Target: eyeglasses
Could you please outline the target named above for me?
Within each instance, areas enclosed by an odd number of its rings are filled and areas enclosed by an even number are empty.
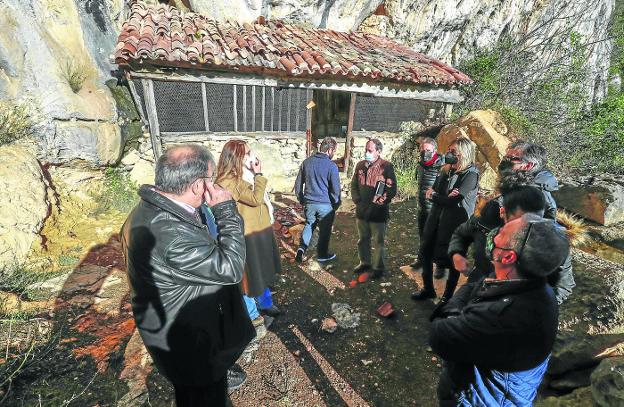
[[[207,179],[210,183],[214,183],[216,179],[216,175],[212,174],[214,175],[210,176],[199,177],[196,179]]]
[[[493,229],[487,234],[486,241],[486,257],[491,261],[500,262],[500,258],[494,260],[493,251],[495,249],[509,251],[513,251],[516,255],[517,259],[516,264],[519,264],[519,259],[530,236],[534,222],[529,222],[528,229],[526,234],[523,240],[521,245],[518,250],[511,248],[499,247],[495,245],[494,239],[499,233],[501,228],[499,227]]]
[[[516,162],[522,162],[524,161],[522,157],[516,156],[505,156],[504,158],[509,161]]]

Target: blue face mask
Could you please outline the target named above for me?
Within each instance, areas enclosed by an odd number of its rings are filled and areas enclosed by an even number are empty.
[[[369,162],[373,162],[374,160],[374,158],[373,153],[367,152],[365,152],[365,157],[364,155],[365,160]]]

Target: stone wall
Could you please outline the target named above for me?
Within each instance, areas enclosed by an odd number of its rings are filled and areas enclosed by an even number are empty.
[[[263,172],[269,179],[269,186],[273,192],[292,193],[299,166],[306,157],[306,139],[304,133],[253,133],[227,133],[229,134],[186,136],[182,138],[172,140],[164,143],[165,147],[172,145],[184,143],[196,143],[206,146],[218,159],[224,145],[229,139],[241,139],[246,141],[261,160]],[[365,145],[369,138],[378,138],[385,145],[381,156],[391,161],[400,153],[410,157],[415,156],[416,145],[412,140],[409,132],[399,133],[377,132],[354,132],[352,148],[353,165],[364,158]],[[130,173],[131,178],[138,183],[153,183],[154,156],[149,135],[145,134],[140,143],[138,149],[130,152],[122,159],[122,164]],[[344,156],[345,146],[345,140],[341,139],[338,144],[335,159]],[[348,189],[351,174],[340,173],[345,194]]]

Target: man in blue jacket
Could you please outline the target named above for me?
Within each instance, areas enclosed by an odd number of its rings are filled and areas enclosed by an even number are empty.
[[[334,259],[337,254],[329,252],[329,244],[333,222],[335,217],[335,211],[341,204],[340,190],[341,191],[338,167],[332,160],[336,149],[336,140],[331,137],[327,137],[321,141],[318,152],[304,160],[300,168],[295,184],[295,193],[299,201],[304,207],[306,221],[295,260],[299,263],[303,261],[303,256],[309,245],[314,229],[319,226],[319,237],[317,245],[317,261],[326,262]]]
[[[553,221],[534,214],[527,214],[489,232],[485,249],[495,267],[495,276],[464,285],[448,303],[436,310],[430,333],[430,343],[433,350],[445,360],[445,368],[441,374],[438,390],[440,406],[531,406],[546,370],[557,332],[558,308],[553,289],[546,283],[546,277],[560,265],[569,253],[569,244],[565,235]]]

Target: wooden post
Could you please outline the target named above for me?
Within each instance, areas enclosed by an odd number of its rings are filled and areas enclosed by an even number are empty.
[[[154,92],[153,81],[150,79],[142,79],[143,90],[146,103],[146,107],[149,125],[151,139],[154,156],[157,161],[162,153],[162,146],[160,138],[160,131],[156,107]]]
[[[206,83],[202,81],[202,97],[203,109],[205,128],[206,131],[210,131],[209,124],[208,108],[207,103],[207,96]]]
[[[352,134],[353,126],[355,111],[356,94],[352,92],[351,97],[349,111],[347,130],[345,148],[345,152],[344,157],[345,161],[344,168],[345,174],[349,174],[351,156],[351,152]]]
[[[312,108],[306,108],[306,157],[311,156],[312,138],[312,128],[311,130],[312,122]],[[306,92],[306,97],[308,104],[313,98],[313,91],[308,89]]]

